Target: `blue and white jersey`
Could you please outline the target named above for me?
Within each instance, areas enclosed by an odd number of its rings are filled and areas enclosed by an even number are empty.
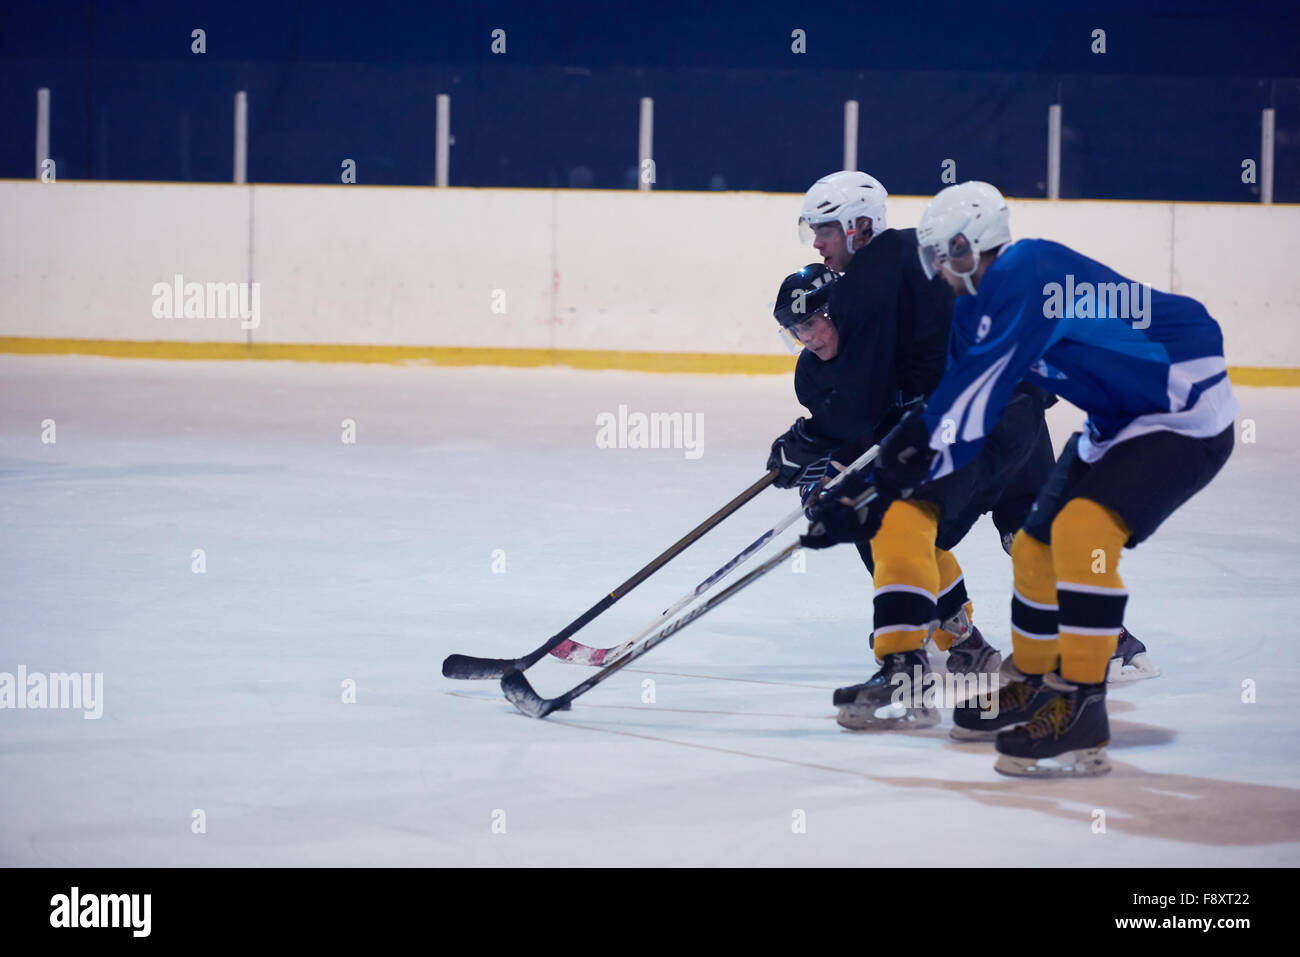
[[[1239,409],[1226,374],[1221,329],[1202,305],[1192,298],[1151,290],[1062,245],[1045,240],[1027,239],[1008,245],[986,271],[975,295],[956,298],[946,371],[923,412],[937,456],[930,477],[936,479],[973,459],[1021,380],[1062,397],[1089,413],[1077,451],[1086,462],[1096,462],[1114,444],[1160,429],[1199,438],[1217,435],[1231,425]]]

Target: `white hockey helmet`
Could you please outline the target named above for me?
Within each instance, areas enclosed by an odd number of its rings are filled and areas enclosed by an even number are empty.
[[[805,194],[799,220],[801,242],[810,243],[813,239],[813,227],[827,222],[839,222],[843,228],[849,251],[852,252],[857,219],[865,216],[871,220],[873,236],[886,229],[886,204],[888,195],[882,184],[872,176],[858,171],[839,171],[819,179]]]
[[[933,278],[941,267],[964,279],[968,291],[974,295],[975,288],[970,278],[978,266],[981,252],[993,250],[1011,241],[1008,207],[1004,198],[996,188],[985,182],[969,181],[942,189],[928,204],[917,227],[918,252],[927,278]]]

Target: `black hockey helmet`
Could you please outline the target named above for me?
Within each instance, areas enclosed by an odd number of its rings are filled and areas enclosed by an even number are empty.
[[[805,321],[826,308],[829,302],[832,286],[837,280],[837,274],[823,263],[812,263],[789,275],[782,281],[774,307],[774,316],[783,329],[789,329],[793,326]]]

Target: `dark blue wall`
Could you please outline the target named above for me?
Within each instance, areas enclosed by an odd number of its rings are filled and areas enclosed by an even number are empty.
[[[1241,160],[1259,156],[1261,108],[1277,108],[1276,199],[1300,202],[1300,34],[1293,4],[1103,4],[1083,14],[1045,15],[1042,4],[1004,7],[992,19],[976,20],[970,3],[844,14],[750,4],[739,10],[656,7],[631,19],[610,6],[555,15],[535,5],[476,5],[468,12],[435,4],[33,3],[23,0],[0,11],[0,177],[29,177],[34,171],[35,89],[53,90],[51,150],[61,178],[226,181],[232,176],[233,94],[249,91],[251,181],[338,183],[342,160],[354,159],[361,184],[425,184],[433,182],[435,96],[452,95],[453,185],[628,188],[634,181],[639,97],[654,96],[658,188],[800,191],[841,162],[843,100],[861,101],[859,163],[897,193],[934,193],[944,159],[956,160],[958,179],[989,179],[1013,196],[1044,195],[1047,106],[1058,99],[1064,110],[1062,194],[1073,197],[1241,201],[1257,198],[1257,187],[1241,182]],[[790,30],[807,30],[808,54],[790,52]],[[190,30],[206,29],[208,53],[190,53]],[[490,32],[506,29],[507,55],[490,54]],[[1107,54],[1090,53],[1092,28],[1107,30]]]

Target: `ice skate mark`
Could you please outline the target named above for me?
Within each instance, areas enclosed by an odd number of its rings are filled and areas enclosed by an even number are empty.
[[[746,717],[761,717],[806,720],[834,720],[834,714],[814,714],[778,713],[754,711],[734,711],[714,709],[701,709],[677,708],[654,705],[585,704],[584,708],[601,709],[647,711],[653,712]],[[500,695],[492,693],[473,693],[447,690],[445,693],[451,696],[477,700],[501,700]]]
[[[25,470],[0,469],[0,478],[7,481],[27,478],[38,479],[43,482],[60,481],[74,482],[104,479],[113,480],[135,478],[185,478],[197,476],[237,476],[260,475],[285,471],[284,465],[238,465],[190,463],[147,463],[125,466],[71,466],[61,463],[42,463],[39,470]]]
[[[626,705],[592,704],[587,707],[597,708],[690,714],[748,717],[784,718],[802,720],[833,720],[835,716],[830,714],[808,714],[778,713],[754,711],[734,711],[707,709],[674,708],[656,705]]]
[[[656,735],[620,729],[588,725],[568,720],[557,713],[547,718],[550,724],[582,730],[631,737],[690,748],[807,768],[852,776],[882,783],[893,783],[887,778],[876,777],[857,770],[757,753],[717,746],[677,740]],[[449,695],[488,701],[490,696],[454,691],[445,691]],[[647,705],[645,710],[669,710],[653,708]]]
[[[1111,721],[1112,736],[1109,747],[1113,750],[1129,748],[1162,746],[1173,743],[1178,737],[1177,733],[1171,729],[1159,726],[1126,721]],[[1113,702],[1107,701],[1108,712],[1112,710],[1110,706]]]
[[[1110,775],[1069,781],[1021,779],[983,780],[954,780],[915,776],[881,776],[849,768],[673,739],[645,733],[587,725],[553,714],[549,722],[566,727],[634,738],[848,776],[917,793],[922,789],[961,796],[977,804],[1020,811],[1026,810],[1076,823],[1079,819],[1079,802],[1121,810],[1109,822],[1111,829],[1145,837],[1157,837],[1204,846],[1271,846],[1300,839],[1300,819],[1293,813],[1300,790],[1182,775],[1147,772],[1131,764],[1115,761]],[[1171,814],[1171,794],[1191,795]],[[1221,807],[1234,807],[1232,815],[1218,812]],[[990,778],[994,775],[990,767],[984,771]]]
[[[619,735],[681,746],[694,749],[726,754],[856,777],[889,784],[888,779],[878,778],[861,771],[829,765],[711,745],[682,741],[649,734],[618,729],[593,726],[553,717],[552,722],[567,727],[583,730]]]
[[[1113,762],[1113,771],[1104,777],[1063,780],[1008,779],[996,780],[953,780],[914,776],[885,776],[819,763],[673,739],[642,733],[588,725],[553,716],[551,722],[574,728],[642,739],[854,777],[915,793],[921,788],[958,795],[980,804],[1007,809],[1025,810],[1078,823],[1080,804],[1118,809],[1108,822],[1111,830],[1205,846],[1273,846],[1300,839],[1300,819],[1293,813],[1300,790],[1176,774],[1152,773],[1127,763]],[[1170,794],[1190,795],[1186,800],[1171,799]],[[1220,813],[1225,806],[1235,809],[1232,814]]]
[[[698,679],[745,683],[756,683],[788,687],[806,688],[820,691],[833,690],[832,685],[819,685],[797,682],[763,679],[753,679],[701,674],[667,672],[628,668],[627,672],[651,675],[694,678]]]

